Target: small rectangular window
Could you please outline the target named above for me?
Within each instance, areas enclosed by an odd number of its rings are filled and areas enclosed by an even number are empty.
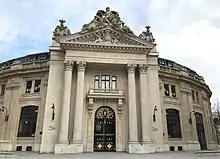
[[[169,85],[168,84],[164,84],[164,90],[165,96],[170,96],[169,87]]]
[[[26,93],[31,93],[32,83],[32,81],[27,81],[26,86],[25,94]]]
[[[0,94],[2,97],[5,93],[5,85],[2,85],[1,88],[1,94]]]
[[[104,89],[110,89],[110,79],[109,75],[102,75],[101,79],[102,77],[101,84],[101,88]]]
[[[194,92],[197,94],[195,94],[196,98],[196,101],[199,102],[199,97],[198,92]]]
[[[112,87],[111,85],[112,89],[117,89],[117,83],[116,76],[112,76]]]
[[[172,97],[176,97],[176,90],[174,85],[171,85],[171,89]]]
[[[34,92],[40,92],[40,90],[41,80],[35,80]]]
[[[98,75],[95,76],[94,84],[94,88],[98,89],[99,87],[99,82],[100,78],[99,80],[100,76]]]
[[[192,89],[191,94],[192,92],[192,100],[195,101],[195,93]]]

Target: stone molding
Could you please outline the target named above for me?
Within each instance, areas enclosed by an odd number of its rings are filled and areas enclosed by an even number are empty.
[[[185,83],[181,83],[181,91],[189,94],[190,96],[191,94],[191,89],[189,85],[190,84]]]
[[[20,79],[18,78],[12,78],[11,81],[10,79],[6,85],[6,90],[11,89],[18,89],[20,86]]]

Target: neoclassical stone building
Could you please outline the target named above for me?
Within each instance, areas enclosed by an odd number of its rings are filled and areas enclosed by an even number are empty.
[[[64,24],[65,20],[60,20],[60,24],[55,29],[53,33],[53,43],[49,48],[49,52],[32,54],[5,62],[0,64],[0,151],[36,151],[42,153],[76,153],[100,151],[122,151],[132,153],[145,153],[167,151],[190,151],[204,149],[213,149],[217,148],[212,120],[210,102],[211,92],[204,79],[195,72],[186,67],[169,60],[159,58],[154,39],[149,27],[138,36],[122,21],[118,13],[106,7],[106,11],[99,10],[91,22],[84,25],[81,31],[73,34]]]

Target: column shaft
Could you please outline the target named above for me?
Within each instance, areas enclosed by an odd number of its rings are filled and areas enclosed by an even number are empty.
[[[128,68],[128,99],[129,117],[129,142],[136,142],[138,141],[137,124],[137,117],[136,100],[136,95],[135,78],[135,70],[136,66],[132,64],[130,65],[129,63]]]
[[[139,66],[140,76],[140,87],[141,105],[141,110],[142,128],[142,141],[145,142],[150,142],[151,140],[151,116],[152,118],[151,112],[151,108],[149,104],[147,103],[148,99],[147,92],[147,66],[144,64]]]
[[[63,98],[61,112],[62,112],[61,117],[60,129],[59,136],[59,143],[63,143],[67,144],[68,142],[68,137],[69,121],[70,103],[71,94],[72,74],[72,69],[73,63],[72,63],[68,61],[66,62],[65,63],[64,83],[64,87]]]
[[[83,95],[84,89],[84,85],[85,67],[85,62],[77,62],[77,84],[76,97],[75,112],[74,123],[73,140],[74,143],[82,143],[82,138],[83,120],[83,105],[84,93]]]

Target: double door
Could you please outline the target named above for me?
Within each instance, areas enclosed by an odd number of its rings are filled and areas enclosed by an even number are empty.
[[[114,151],[116,150],[115,137],[115,120],[114,111],[112,114],[112,110],[106,106],[107,110],[104,109],[100,112],[98,113],[104,113],[100,115],[95,114],[97,115],[95,117],[94,130],[94,151]],[[106,113],[111,113],[110,116]],[[111,112],[108,111],[110,110]]]

